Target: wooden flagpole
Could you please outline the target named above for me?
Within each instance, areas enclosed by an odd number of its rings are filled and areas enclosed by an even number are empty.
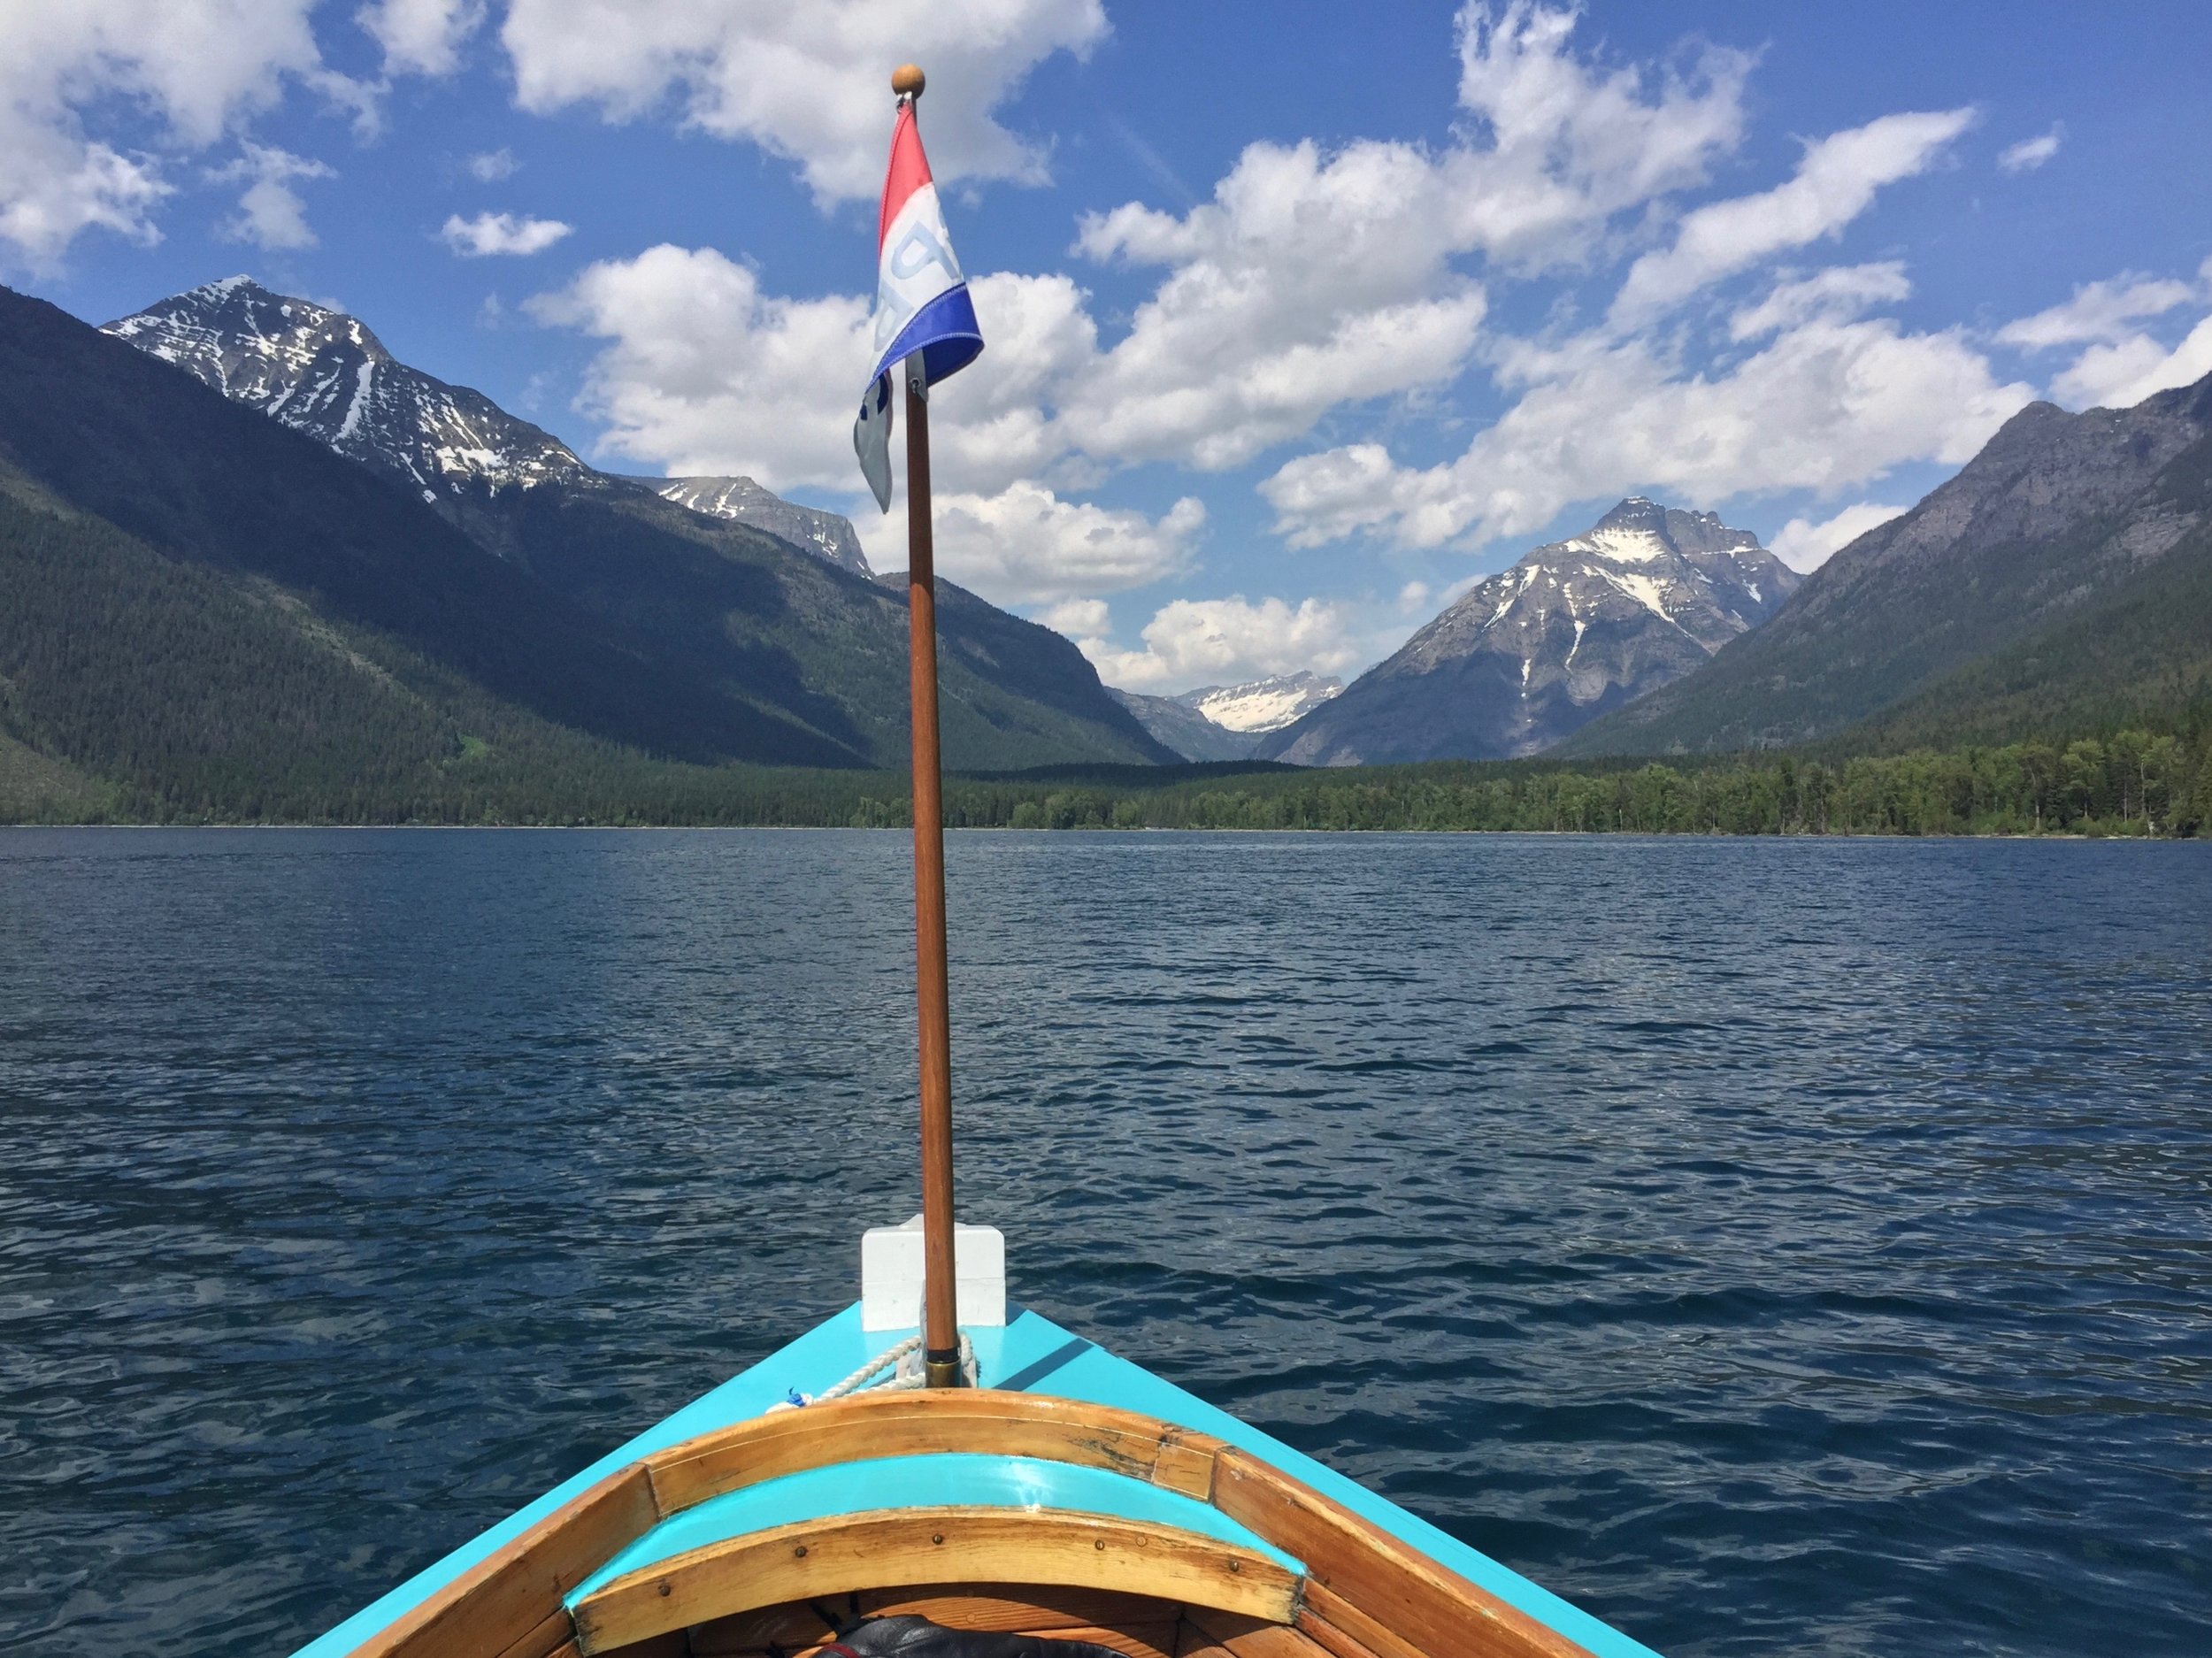
[[[913,357],[902,365],[908,484],[912,805],[916,902],[917,986],[925,1270],[924,1355],[928,1386],[960,1386],[956,1303],[949,996],[935,606],[926,383],[918,385],[922,365]],[[906,65],[893,74],[893,89],[902,98],[918,101],[926,82],[919,68]]]

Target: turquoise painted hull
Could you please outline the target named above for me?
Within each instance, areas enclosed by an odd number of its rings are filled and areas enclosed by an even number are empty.
[[[889,1458],[809,1470],[727,1493],[668,1518],[633,1542],[570,1593],[570,1608],[607,1582],[691,1548],[790,1523],[874,1509],[949,1504],[1067,1509],[1168,1524],[1268,1554],[1295,1570],[1300,1563],[1203,1502],[1100,1470],[1010,1456],[933,1455]],[[1033,1311],[1011,1309],[1004,1328],[970,1328],[982,1386],[1114,1406],[1216,1437],[1263,1459],[1601,1658],[1657,1658],[1647,1647],[1340,1474]],[[545,1516],[639,1456],[762,1415],[793,1392],[816,1393],[857,1369],[909,1332],[862,1331],[856,1304],[666,1418],[449,1554],[301,1649],[296,1658],[341,1658]]]

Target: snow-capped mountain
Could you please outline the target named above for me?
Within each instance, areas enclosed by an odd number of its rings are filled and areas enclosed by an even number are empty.
[[[852,522],[842,515],[802,506],[781,498],[747,476],[691,476],[629,480],[697,512],[745,523],[812,552],[863,577],[872,576]]]
[[[1233,686],[1210,686],[1183,694],[1174,700],[1227,730],[1255,734],[1271,733],[1286,726],[1314,708],[1339,695],[1345,688],[1341,679],[1301,671]]]
[[[589,490],[646,489],[706,516],[744,523],[864,577],[871,575],[851,523],[839,515],[795,505],[747,478],[627,478],[597,472],[548,432],[508,413],[478,391],[453,386],[398,361],[360,319],[237,276],[204,285],[105,326],[103,331],[185,370],[235,401],[252,406],[446,508],[489,490],[552,484]]]
[[[1153,737],[1190,761],[1210,762],[1249,758],[1271,733],[1291,724],[1302,714],[1342,692],[1342,680],[1302,671],[1234,686],[1208,686],[1169,698],[1110,688],[1110,694],[1138,719]]]
[[[104,331],[191,372],[227,396],[261,411],[363,464],[409,485],[431,502],[480,487],[585,481],[595,475],[568,447],[539,427],[508,414],[479,392],[449,384],[399,362],[357,318],[296,297],[279,295],[241,275],[188,290],[104,326]]]
[[[1338,698],[1310,712],[1259,747],[1261,756],[1311,764],[1373,764],[1448,757],[1505,757],[1537,753],[1600,714],[1690,672],[1726,642],[1770,618],[1801,580],[1747,532],[1725,527],[1714,513],[1686,511],[1633,496],[1620,503],[1585,534],[1535,549],[1509,569],[1480,582]]]

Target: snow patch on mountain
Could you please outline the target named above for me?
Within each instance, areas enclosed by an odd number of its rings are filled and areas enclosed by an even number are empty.
[[[1175,700],[1226,730],[1254,734],[1270,733],[1289,725],[1311,709],[1340,694],[1345,686],[1341,679],[1302,671],[1228,687],[1212,686],[1188,692]]]

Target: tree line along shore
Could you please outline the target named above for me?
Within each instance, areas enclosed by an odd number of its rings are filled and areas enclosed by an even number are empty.
[[[1640,834],[2070,835],[2198,838],[2212,825],[2212,719],[2167,731],[2124,728],[2096,737],[1882,755],[1770,754],[1665,760],[1445,762],[1404,766],[1314,770],[1235,763],[1178,767],[1093,766],[947,778],[946,823],[955,828],[1637,833]],[[911,823],[906,779],[896,772],[680,765],[610,748],[553,756],[462,736],[437,764],[257,777],[243,767],[212,771],[151,764],[140,782],[35,778],[28,751],[0,752],[0,821],[47,824],[900,827]]]

